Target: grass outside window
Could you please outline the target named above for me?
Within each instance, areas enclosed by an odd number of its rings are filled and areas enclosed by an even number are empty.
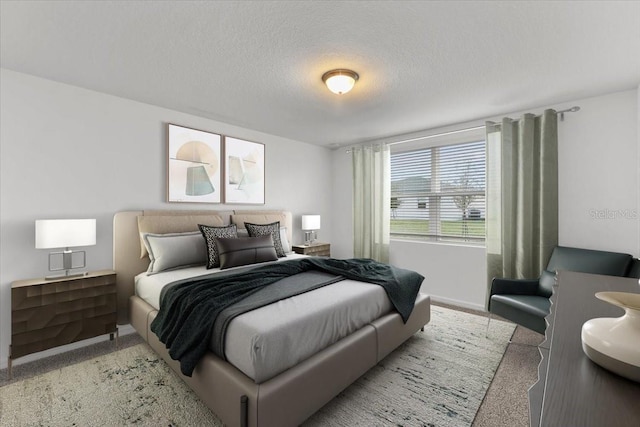
[[[472,220],[445,220],[441,221],[441,225],[440,236],[446,238],[455,238],[464,241],[466,238],[474,241],[484,241],[485,237],[485,219],[474,219]],[[391,219],[390,228],[392,236],[404,236],[412,238],[425,238],[434,237],[429,232],[430,221],[422,219]]]

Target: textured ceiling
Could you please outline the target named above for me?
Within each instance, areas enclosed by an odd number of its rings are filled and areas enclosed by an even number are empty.
[[[503,114],[636,87],[640,84],[640,2],[454,2],[425,2],[305,1],[293,2],[65,1],[0,2],[1,67],[301,141],[324,145],[344,145]],[[322,73],[333,68],[351,68],[361,75],[353,91],[340,97],[328,91],[321,81]]]

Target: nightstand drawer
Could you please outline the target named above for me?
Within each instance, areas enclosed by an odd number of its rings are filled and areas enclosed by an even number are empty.
[[[326,243],[317,243],[310,245],[293,245],[292,248],[295,253],[313,256],[321,256],[330,257],[330,244]]]

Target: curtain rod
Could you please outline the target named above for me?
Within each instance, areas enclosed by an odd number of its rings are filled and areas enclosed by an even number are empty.
[[[436,134],[418,137],[394,142],[388,143],[389,146],[393,145],[427,139],[455,134],[465,132],[483,129],[487,126],[483,125],[478,125],[480,126],[476,126],[457,130],[449,131]],[[571,112],[576,112],[580,110],[580,106],[573,106],[573,107],[555,112],[560,115],[560,120],[563,121],[564,119],[564,113]],[[348,149],[345,153],[350,153],[352,149]],[[496,123],[496,125],[500,125],[500,123]]]

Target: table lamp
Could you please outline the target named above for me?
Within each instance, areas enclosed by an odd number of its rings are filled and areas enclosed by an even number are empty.
[[[58,220],[35,220],[35,247],[39,249],[64,248],[64,250],[57,252],[50,252],[49,257],[49,271],[56,271],[65,270],[65,273],[46,277],[46,279],[53,279],[67,277],[81,276],[86,274],[86,272],[78,272],[71,275],[71,270],[86,267],[86,255],[85,251],[71,251],[69,247],[88,246],[96,245],[96,219],[60,219]],[[55,267],[52,264],[52,259],[58,256],[62,256],[62,267]],[[82,262],[74,264],[74,254],[82,254]]]
[[[302,215],[302,230],[305,231],[305,245],[309,245],[313,244],[317,236],[316,231],[320,229],[321,219],[320,215]]]

